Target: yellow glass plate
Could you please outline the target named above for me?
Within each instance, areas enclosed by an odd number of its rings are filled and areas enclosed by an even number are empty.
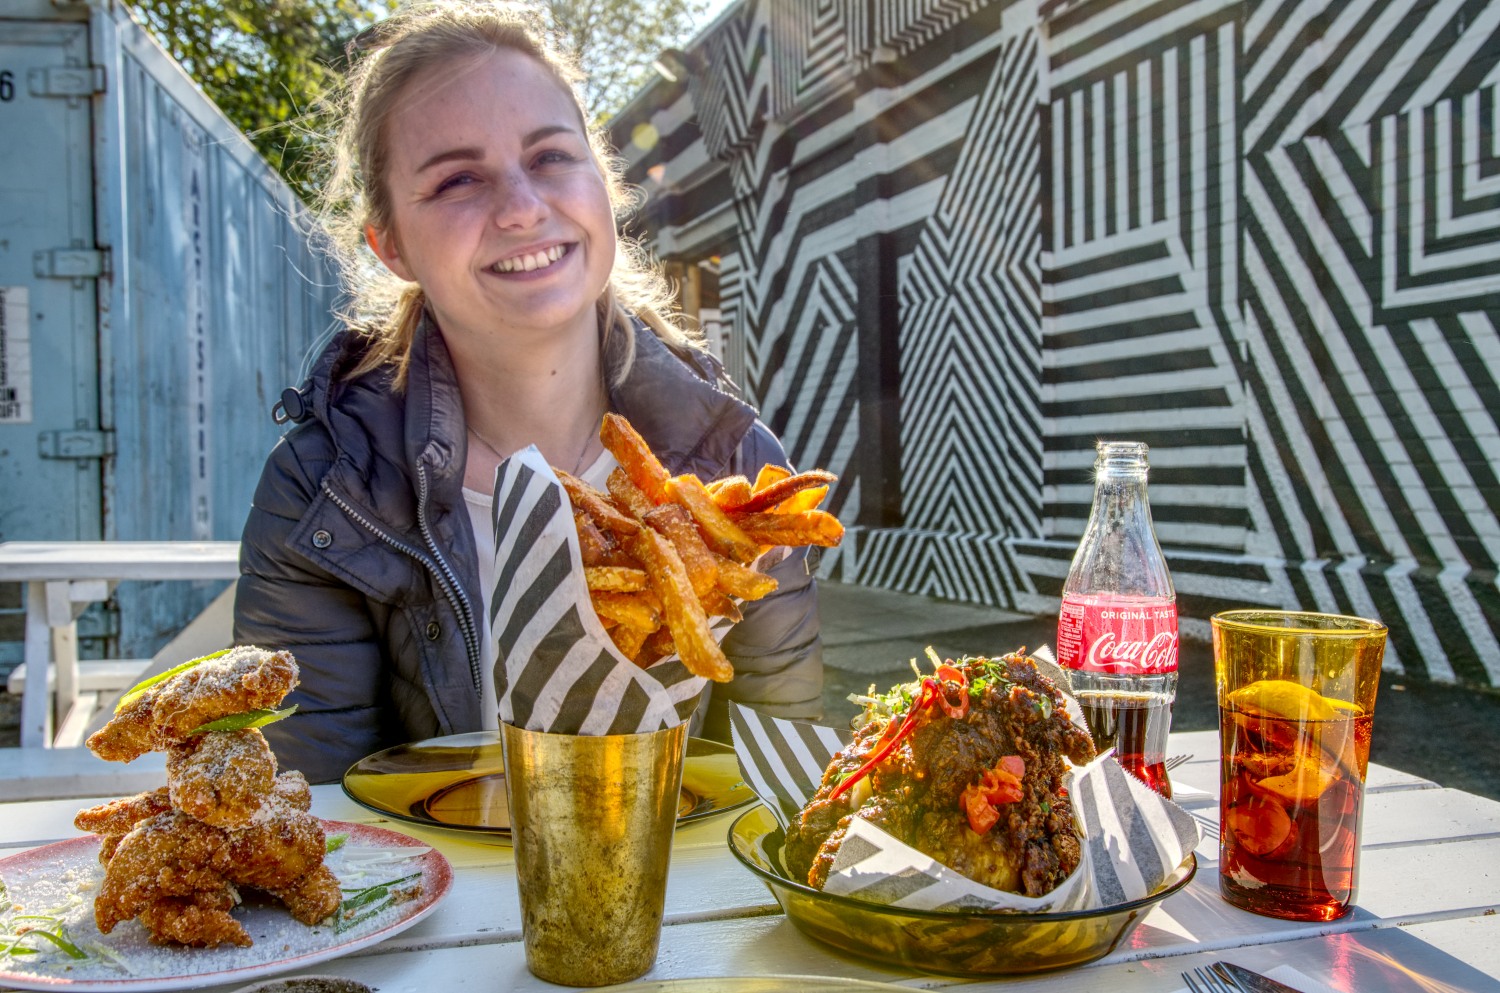
[[[488,840],[509,840],[510,826],[499,732],[488,731],[446,736],[398,746],[370,755],[351,766],[342,779],[343,790],[352,800],[374,811],[405,822],[487,836]],[[681,824],[734,809],[755,801],[755,795],[742,780],[732,747],[705,739],[688,738],[677,823]]]
[[[779,857],[784,834],[766,807],[756,806],[737,817],[730,827],[728,841],[732,853],[767,885],[790,920],[808,935],[844,951],[910,970],[958,976],[1022,974],[1079,965],[1106,955],[1130,934],[1155,904],[1186,887],[1197,869],[1192,853],[1155,893],[1142,899],[1097,909],[1051,913],[921,911],[895,908],[824,892],[788,877]]]

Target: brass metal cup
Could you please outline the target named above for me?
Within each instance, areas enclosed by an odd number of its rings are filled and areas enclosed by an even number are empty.
[[[686,724],[651,733],[596,736],[543,733],[502,724],[506,782],[528,969],[539,978],[559,985],[600,986],[633,980],[650,969],[657,955],[687,737]]]

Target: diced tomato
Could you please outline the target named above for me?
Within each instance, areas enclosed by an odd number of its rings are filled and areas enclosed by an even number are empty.
[[[966,788],[959,800],[967,816],[971,830],[979,834],[984,834],[999,821],[999,812],[986,798],[980,785],[976,784]]]
[[[994,768],[985,771],[978,782],[967,786],[960,797],[960,806],[968,817],[971,829],[978,833],[984,833],[998,821],[999,813],[995,808],[999,805],[1017,802],[1024,796],[1021,779],[1024,775],[1024,761],[1018,756],[1006,756],[1001,759]]]

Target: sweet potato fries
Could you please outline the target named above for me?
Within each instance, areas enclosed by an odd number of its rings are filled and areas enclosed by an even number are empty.
[[[709,617],[741,618],[736,602],[757,600],[776,590],[776,581],[750,567],[763,552],[775,546],[835,546],[842,539],[843,527],[833,515],[816,509],[836,477],[820,469],[794,474],[782,467],[766,465],[753,482],[738,475],[706,484],[693,474],[671,476],[626,418],[606,413],[600,438],[619,464],[602,492],[564,472],[556,471],[570,499],[594,609],[623,655],[643,668],[676,651],[691,673],[722,682],[731,679],[734,671],[710,631]]]

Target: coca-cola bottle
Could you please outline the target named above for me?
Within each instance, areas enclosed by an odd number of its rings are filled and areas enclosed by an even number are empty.
[[[1178,629],[1174,587],[1154,531],[1147,497],[1148,445],[1138,442],[1098,441],[1095,468],[1095,491],[1088,524],[1065,581],[1057,635],[1058,663],[1066,670],[1099,752],[1113,747],[1119,763],[1166,797],[1172,795],[1164,761],[1178,671]]]

